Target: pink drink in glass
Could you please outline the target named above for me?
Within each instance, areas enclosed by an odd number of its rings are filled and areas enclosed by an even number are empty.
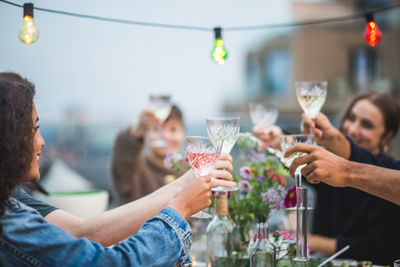
[[[190,165],[191,165],[193,171],[197,177],[208,175],[218,159],[219,159],[220,153],[221,152],[209,153],[196,153],[190,152],[188,151],[187,153]]]

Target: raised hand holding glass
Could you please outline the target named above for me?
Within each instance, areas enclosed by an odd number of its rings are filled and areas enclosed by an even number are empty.
[[[163,136],[162,125],[168,117],[171,111],[170,95],[150,95],[150,105],[149,103],[150,108],[154,111],[155,116],[160,120],[160,124],[158,126],[158,139],[152,142],[150,146],[157,147],[163,147],[167,145],[167,142],[161,137]]]
[[[295,83],[297,99],[301,107],[306,115],[312,119],[319,113],[321,109],[325,102],[327,93],[327,81],[316,82],[318,81],[298,81]]]
[[[212,118],[206,119],[207,130],[209,138],[215,146],[221,146],[221,152],[229,154],[234,146],[238,137],[240,129],[240,117],[220,117],[218,118]],[[212,191],[223,192],[234,191],[239,189],[237,187],[233,188],[227,188],[219,186],[212,189]]]
[[[186,149],[189,162],[196,177],[204,176],[209,175],[210,172],[219,158],[221,151],[221,145],[214,145],[208,137],[196,136],[188,136],[187,139],[187,149]],[[211,218],[211,215],[203,211],[201,211],[191,216],[197,218]]]

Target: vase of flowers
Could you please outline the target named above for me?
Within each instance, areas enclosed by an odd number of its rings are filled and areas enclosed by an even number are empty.
[[[276,155],[268,152],[257,152],[258,140],[250,133],[240,133],[237,142],[239,150],[239,157],[234,159],[235,172],[234,179],[238,184],[239,188],[238,192],[233,192],[230,197],[229,202],[229,212],[232,219],[236,225],[237,231],[236,249],[238,254],[245,258],[248,257],[247,252],[247,247],[253,235],[252,230],[256,219],[262,217],[268,219],[271,211],[285,210],[284,208],[295,206],[296,202],[295,188],[286,189],[288,173],[287,169]],[[285,249],[282,246],[285,242],[273,243],[281,249]]]
[[[235,266],[249,266],[249,257],[247,251],[248,246],[251,239],[254,235],[253,231],[256,219],[262,217],[268,219],[271,212],[282,210],[286,213],[285,208],[296,206],[296,192],[295,187],[287,189],[287,178],[289,175],[287,168],[281,162],[279,157],[272,152],[257,152],[258,139],[250,133],[240,133],[236,143],[239,149],[239,156],[234,158],[234,181],[239,185],[239,190],[235,192],[229,193],[229,215],[235,227],[234,232],[234,243],[233,258],[235,262]],[[283,235],[276,232],[271,233],[269,238],[276,248],[277,252],[285,257],[290,256],[294,247],[290,240],[286,240],[287,235]],[[166,157],[164,162],[167,167],[176,170],[184,170],[189,168],[186,160],[178,153],[174,152]],[[276,226],[269,229],[275,231]]]

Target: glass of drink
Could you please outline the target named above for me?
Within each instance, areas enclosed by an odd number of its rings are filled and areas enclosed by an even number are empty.
[[[312,119],[316,117],[325,102],[327,93],[327,81],[297,81],[295,83],[297,99],[302,109],[306,115]]]
[[[151,146],[156,147],[163,147],[167,145],[167,142],[162,138],[163,134],[162,125],[168,117],[170,113],[171,109],[170,95],[150,95],[150,103],[149,107],[154,111],[155,116],[159,119],[161,123],[158,126],[158,139],[154,141],[151,142]]]
[[[310,262],[307,256],[307,215],[306,211],[311,208],[309,208],[307,202],[307,187],[302,186],[301,179],[301,169],[306,166],[304,165],[297,167],[295,174],[296,184],[297,202],[296,209],[297,213],[296,242],[296,247],[299,249],[296,249],[296,256],[293,260],[294,266],[310,266]],[[311,145],[315,145],[314,139],[314,135],[307,134],[309,135],[297,134],[299,135],[283,135],[280,137],[281,141],[282,155],[286,152],[286,150],[295,145],[301,143]],[[282,159],[286,166],[290,166],[295,158],[306,155],[306,153],[296,152],[291,155],[288,159],[282,158]]]
[[[214,144],[208,137],[198,136],[187,136],[187,150],[186,148],[189,163],[196,177],[204,176],[208,175],[213,168],[216,162],[219,158],[221,151],[221,144],[214,145]],[[203,211],[201,211],[191,216],[197,218],[210,218],[213,216]]]
[[[257,126],[262,126],[266,127],[274,125],[278,117],[278,110],[276,106],[268,104],[258,103],[250,103],[249,106],[250,114],[250,118],[253,124]]]
[[[394,267],[400,267],[400,258],[399,260],[395,260],[394,263]]]
[[[234,146],[238,137],[240,129],[240,117],[217,117],[215,118],[210,118],[206,119],[207,131],[209,138],[216,147],[221,146],[221,152],[229,154]],[[212,191],[223,192],[233,191],[238,190],[238,187],[232,188],[227,188],[219,186],[212,189]]]

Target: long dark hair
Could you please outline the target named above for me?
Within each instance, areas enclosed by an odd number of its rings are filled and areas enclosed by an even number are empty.
[[[25,180],[30,168],[33,157],[33,142],[34,134],[32,113],[33,111],[33,94],[31,89],[20,83],[11,83],[0,80],[0,216],[4,214],[6,201],[9,197],[14,188]]]
[[[346,110],[340,125],[340,129],[343,133],[343,127],[344,121],[350,117],[352,109],[357,102],[364,99],[368,100],[379,109],[383,116],[384,120],[384,124],[385,130],[381,137],[381,140],[390,134],[392,134],[391,138],[388,142],[395,137],[398,131],[400,122],[400,105],[393,97],[386,94],[373,91],[371,91],[359,95],[354,98]],[[384,154],[383,147],[380,147],[380,154]]]

